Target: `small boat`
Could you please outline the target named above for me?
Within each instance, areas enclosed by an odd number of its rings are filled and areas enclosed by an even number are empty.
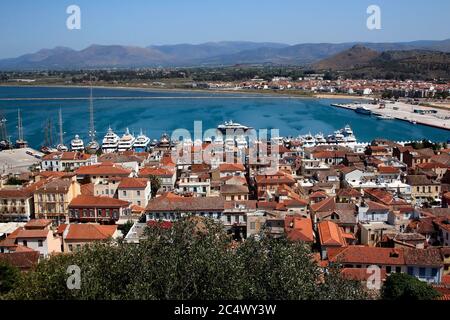
[[[355,111],[357,113],[365,115],[371,115],[372,113],[372,111],[368,108],[364,106],[360,106],[356,108]]]
[[[379,120],[395,120],[395,118],[391,116],[387,115],[378,115],[376,118]]]
[[[253,129],[252,127],[248,127],[238,123],[236,123],[231,120],[228,123],[227,120],[224,124],[220,124],[217,128],[222,134],[233,133],[237,130],[240,130],[244,132],[245,134],[245,132]]]

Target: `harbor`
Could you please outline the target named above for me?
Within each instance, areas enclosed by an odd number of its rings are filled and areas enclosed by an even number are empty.
[[[359,114],[367,116],[374,116],[381,120],[399,120],[408,122],[415,125],[423,125],[441,129],[450,130],[450,110],[441,109],[410,104],[402,102],[385,102],[372,103],[348,103],[344,104],[340,103],[334,103],[330,106],[354,111]]]

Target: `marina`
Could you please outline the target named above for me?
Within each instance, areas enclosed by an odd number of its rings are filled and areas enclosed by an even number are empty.
[[[155,145],[155,141],[164,133],[170,133],[177,128],[185,128],[193,134],[193,125],[195,121],[202,121],[202,131],[224,124],[223,130],[232,120],[231,126],[246,124],[241,129],[278,129],[281,136],[296,137],[311,134],[315,140],[321,143],[334,140],[332,135],[349,124],[358,140],[368,142],[375,138],[383,137],[396,141],[418,141],[426,138],[435,141],[448,141],[450,136],[447,130],[420,125],[420,118],[432,118],[438,120],[439,114],[426,114],[414,113],[410,105],[407,115],[412,114],[416,123],[390,118],[388,111],[394,111],[388,103],[385,109],[367,104],[366,107],[373,110],[374,115],[370,116],[353,112],[357,105],[345,100],[317,99],[281,99],[275,96],[269,99],[256,96],[251,99],[244,99],[238,95],[224,101],[220,95],[191,92],[145,92],[145,94],[156,96],[168,95],[177,98],[172,100],[117,100],[113,98],[109,100],[97,100],[96,96],[135,95],[142,95],[142,91],[105,89],[94,88],[91,98],[90,88],[58,88],[48,87],[34,88],[12,87],[0,87],[0,97],[15,96],[25,97],[54,96],[59,98],[64,95],[84,97],[84,100],[60,101],[25,101],[18,103],[10,101],[0,101],[2,132],[6,129],[6,135],[14,142],[18,137],[18,108],[21,112],[23,137],[33,148],[38,149],[45,144],[45,124],[50,118],[55,126],[54,132],[59,132],[59,139],[54,139],[55,143],[66,145],[70,150],[79,151],[83,150],[94,140],[93,151],[102,148],[105,136],[111,131],[121,139],[126,131],[135,138],[133,145],[125,144],[122,149],[142,150],[149,141],[147,146]],[[106,144],[102,152],[114,151],[117,138],[112,138],[111,145]],[[59,110],[61,110],[63,128],[60,127]],[[198,95],[208,99],[189,99]],[[343,138],[338,134],[334,138],[338,141]],[[380,119],[377,115],[388,116]],[[340,107],[330,108],[331,104]],[[61,129],[64,134],[61,141]],[[51,145],[55,150],[57,145]]]

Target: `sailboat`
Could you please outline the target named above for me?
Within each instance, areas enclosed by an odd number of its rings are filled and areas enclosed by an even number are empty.
[[[49,154],[57,151],[58,150],[53,147],[53,141],[52,124],[51,119],[49,119],[44,128],[45,140],[43,145],[41,146],[40,151],[45,154]]]
[[[94,123],[94,112],[93,99],[92,86],[91,84],[90,91],[89,105],[90,119],[89,133],[90,141],[86,147],[86,152],[90,154],[95,154],[100,148],[100,147],[99,143],[95,140],[96,134]]]
[[[11,149],[12,147],[12,145],[8,136],[7,132],[7,128],[6,123],[7,121],[5,117],[3,116],[1,116],[0,121],[0,151],[3,150]]]
[[[23,127],[20,109],[18,109],[18,127],[17,125],[18,131],[18,138],[16,141],[16,148],[27,148],[28,146],[28,142],[24,140],[24,136]]]
[[[60,107],[59,112],[59,138],[60,140],[58,145],[57,146],[58,151],[64,152],[68,151],[68,147],[65,145],[64,144],[64,137],[62,117],[62,112]]]

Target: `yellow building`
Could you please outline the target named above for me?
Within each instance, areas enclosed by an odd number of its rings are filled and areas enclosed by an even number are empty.
[[[57,224],[68,221],[68,206],[71,201],[79,195],[81,194],[80,185],[76,180],[76,176],[71,177],[62,177],[53,179],[46,183],[34,192],[34,209],[36,218],[43,219],[51,219]]]

